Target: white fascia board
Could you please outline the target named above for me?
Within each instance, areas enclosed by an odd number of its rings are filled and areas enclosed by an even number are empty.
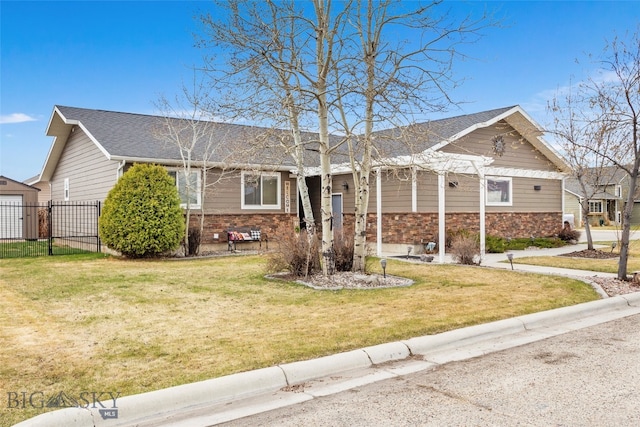
[[[574,192],[570,190],[565,187],[564,190],[564,191],[573,195],[580,199],[582,199],[582,196],[581,195]]]
[[[239,164],[233,164],[222,162],[208,162],[191,160],[191,166],[201,168],[205,166],[205,162],[208,168],[233,169],[240,169],[263,170],[287,172],[294,174],[295,172],[295,167],[271,165]],[[123,156],[112,156],[110,160],[119,161],[125,161],[129,163],[153,163],[161,165],[165,165],[179,167],[183,165],[182,160],[172,159],[150,158]]]
[[[400,156],[374,162],[373,168],[378,168],[382,170],[407,167],[415,167],[419,169],[424,169],[445,172],[468,173],[467,170],[475,170],[474,166],[477,167],[485,167],[491,164],[495,160],[490,157],[465,154],[434,152],[428,151],[411,156]],[[350,164],[345,163],[330,166],[332,175],[337,175],[351,173],[352,171]],[[319,167],[305,168],[306,176],[318,176],[321,172]]]
[[[487,167],[484,171],[486,175],[510,177],[531,178],[543,179],[558,180],[565,178],[568,174],[561,172],[557,172],[537,170],[517,169],[513,168],[495,167]]]
[[[77,126],[82,130],[105,156],[109,160],[111,160],[111,156],[108,152],[82,124],[81,122],[77,120],[67,119],[56,106],[49,120],[46,131],[46,135],[55,137],[46,158],[40,175],[41,180],[50,180],[68,140],[70,132],[62,138],[58,135],[52,135],[50,134],[53,123],[56,116],[59,117],[63,124],[70,127]]]

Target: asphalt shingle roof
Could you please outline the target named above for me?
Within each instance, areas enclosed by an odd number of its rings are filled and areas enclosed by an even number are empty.
[[[165,121],[170,120],[174,129],[183,128],[189,124],[189,120],[140,114],[57,106],[57,108],[65,118],[79,121],[109,154],[116,157],[164,160],[180,160],[180,153],[177,147],[166,139],[167,135]],[[213,133],[213,139],[216,143],[214,162],[232,159],[241,162],[275,165],[292,165],[291,157],[274,148],[278,143],[278,138],[291,139],[291,132],[258,127],[217,122],[199,121],[196,125]],[[263,141],[261,148],[250,150],[248,141]],[[202,158],[202,151],[194,153],[194,158]],[[245,158],[233,155],[244,152]],[[313,138],[313,134],[306,134],[306,138]],[[204,143],[196,146],[202,148]]]
[[[56,106],[65,119],[79,121],[110,155],[116,157],[161,160],[180,160],[180,154],[176,146],[164,140],[163,124],[167,119],[159,116],[88,109],[64,106]],[[513,108],[513,106],[425,122],[402,127],[378,131],[373,134],[381,156],[392,157],[415,154],[428,149],[475,125],[489,121]],[[223,142],[216,145],[216,156],[212,161],[225,161],[240,153],[244,153],[244,157],[234,161],[251,164],[294,166],[291,156],[277,148],[279,139],[291,140],[291,132],[284,130],[276,130],[253,126],[203,121],[198,124],[209,129],[214,135],[214,140]],[[305,161],[307,166],[318,166],[319,162],[312,143],[318,138],[315,133],[303,133],[303,140],[311,142]],[[250,150],[247,141],[262,141],[263,145],[260,150]],[[177,128],[184,119],[169,119]],[[333,160],[340,164],[340,152]],[[194,153],[194,158],[201,158],[201,153]],[[340,136],[335,136],[333,140],[339,140]]]

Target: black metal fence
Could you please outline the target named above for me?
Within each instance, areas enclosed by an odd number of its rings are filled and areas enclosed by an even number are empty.
[[[100,214],[101,204],[98,200],[94,202],[53,202],[33,204],[0,203],[0,258],[55,255],[88,252],[101,252],[101,244],[98,232],[98,222]]]

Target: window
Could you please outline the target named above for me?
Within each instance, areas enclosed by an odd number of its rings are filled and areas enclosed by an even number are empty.
[[[509,178],[490,177],[486,179],[486,205],[491,206],[512,206],[512,179]]]
[[[615,192],[615,196],[618,197],[622,197],[622,189],[621,185],[616,185]]]
[[[602,207],[602,201],[589,201],[589,212],[592,213],[601,213],[603,212]]]
[[[280,209],[280,173],[252,172],[242,172],[242,209]]]
[[[65,178],[64,181],[64,201],[69,201],[70,197],[70,191],[69,178]]]
[[[184,170],[172,170],[168,171],[169,175],[172,176],[176,183],[181,202],[181,208],[187,208],[187,203],[189,204],[189,208],[194,209],[201,209],[201,172],[198,168],[190,171],[188,180]]]

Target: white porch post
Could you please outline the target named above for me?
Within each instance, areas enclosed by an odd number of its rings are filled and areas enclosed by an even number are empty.
[[[376,248],[377,256],[382,256],[382,196],[381,185],[382,181],[381,174],[381,168],[376,169],[376,208],[377,230],[377,234],[376,238],[377,242]]]
[[[445,177],[443,171],[438,171],[438,226],[439,240],[438,244],[439,250],[438,259],[439,263],[444,263],[446,238],[445,233]]]
[[[479,194],[479,214],[480,248],[480,256],[482,261],[485,257],[486,251],[486,224],[485,219],[486,209],[485,204],[486,190],[485,192],[486,183],[483,168],[477,168],[480,183]]]
[[[412,193],[412,211],[413,213],[417,212],[417,172],[415,167],[411,167],[411,181],[412,185],[411,189]]]

